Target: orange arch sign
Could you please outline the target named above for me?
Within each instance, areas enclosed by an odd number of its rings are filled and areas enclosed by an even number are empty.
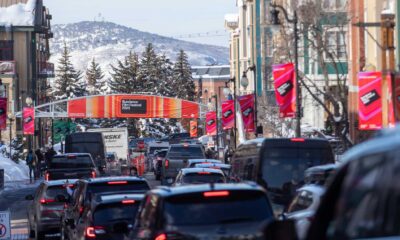
[[[67,105],[67,113],[69,118],[199,118],[200,107],[197,103],[180,99],[146,95],[109,95],[105,96],[89,96],[82,98],[68,100]]]

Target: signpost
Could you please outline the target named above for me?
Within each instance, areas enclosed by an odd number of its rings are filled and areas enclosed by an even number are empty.
[[[0,211],[0,240],[11,240],[11,229],[10,216],[10,212],[8,211]]]

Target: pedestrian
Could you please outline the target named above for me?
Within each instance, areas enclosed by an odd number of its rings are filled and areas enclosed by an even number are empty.
[[[36,157],[37,161],[37,172],[39,177],[43,176],[42,175],[42,168],[44,160],[44,157],[41,150],[39,149],[38,148],[35,152]]]
[[[26,164],[28,165],[29,169],[29,174],[30,182],[32,183],[34,179],[36,179],[35,165],[35,161],[33,153],[34,152],[30,149],[26,157]]]
[[[48,149],[45,154],[45,163],[47,167],[48,167],[48,166],[52,159],[56,154],[56,153],[53,148],[54,147],[52,147]]]

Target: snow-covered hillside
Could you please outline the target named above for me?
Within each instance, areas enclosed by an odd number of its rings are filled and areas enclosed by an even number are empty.
[[[110,71],[109,63],[114,64],[117,59],[121,59],[131,51],[141,53],[148,43],[152,43],[157,51],[164,54],[172,60],[175,60],[176,56],[180,49],[185,50],[189,56],[189,60],[192,65],[228,64],[229,52],[228,48],[216,46],[199,44],[190,42],[182,41],[154,34],[143,32],[127,27],[108,22],[100,22],[86,21],[77,23],[61,25],[53,25],[52,30],[54,33],[54,37],[51,41],[51,50],[52,54],[51,61],[57,65],[57,61],[59,58],[65,41],[71,50],[72,60],[75,67],[80,70],[85,70],[90,60],[95,57],[97,61],[106,72]]]

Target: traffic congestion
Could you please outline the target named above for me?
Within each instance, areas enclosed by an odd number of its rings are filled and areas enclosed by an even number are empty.
[[[174,139],[173,143],[159,139],[130,139],[128,159],[118,159],[110,154],[104,153],[105,158],[95,161],[89,152],[80,152],[91,133],[72,134],[69,138],[73,139],[77,136],[82,140],[78,149],[66,145],[64,149],[78,152],[57,154],[46,166],[43,180],[33,195],[26,195],[29,233],[30,239],[44,239],[48,236],[57,236],[62,239],[145,239],[150,240],[191,239],[345,239],[392,236],[398,235],[397,215],[390,212],[396,209],[396,195],[388,193],[396,190],[394,179],[396,175],[400,130],[386,131],[376,138],[354,147],[340,161],[336,161],[329,141],[316,138],[260,138],[247,141],[239,145],[230,159],[224,160],[207,158],[205,153],[208,147],[195,139]],[[104,151],[104,142],[89,143],[97,152]],[[150,185],[146,177],[151,175],[158,183],[156,187]]]

